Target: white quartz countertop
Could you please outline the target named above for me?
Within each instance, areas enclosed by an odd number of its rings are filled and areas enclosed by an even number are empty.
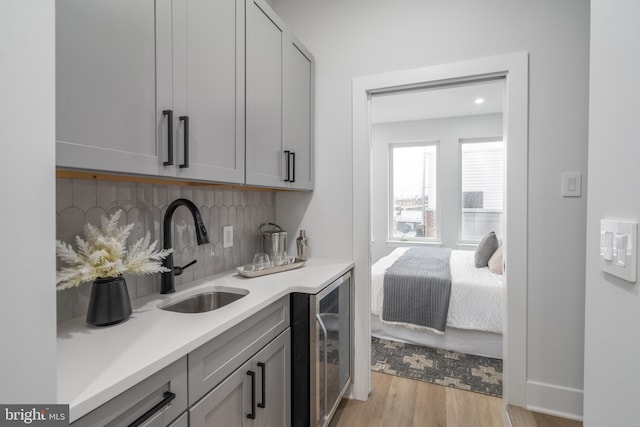
[[[133,312],[128,321],[108,327],[94,327],[85,323],[84,317],[74,319],[58,324],[58,403],[70,404],[70,422],[76,420],[235,325],[291,292],[316,293],[353,267],[353,261],[345,260],[311,258],[302,268],[254,278],[244,278],[231,271],[202,279],[178,287],[177,293],[166,295],[157,294],[134,301]],[[159,309],[158,305],[169,299],[176,300],[213,287],[241,288],[250,293],[232,304],[210,312],[195,314],[176,313]]]

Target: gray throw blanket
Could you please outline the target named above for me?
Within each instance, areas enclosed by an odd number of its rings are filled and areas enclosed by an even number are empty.
[[[392,323],[407,323],[421,326],[440,334],[444,333],[447,319],[451,290],[450,256],[451,250],[440,248],[409,248],[386,272],[384,278],[384,292],[383,307],[381,320]]]

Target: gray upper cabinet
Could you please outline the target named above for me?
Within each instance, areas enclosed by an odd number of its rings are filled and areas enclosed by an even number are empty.
[[[305,190],[313,189],[313,148],[314,58],[293,35],[279,17],[263,0],[56,0],[56,86],[57,167],[168,177],[183,179]]]
[[[162,0],[57,0],[57,148],[57,165],[64,167],[236,183],[244,183],[244,1],[220,0],[213,2],[201,0],[178,1]]]
[[[177,163],[176,176],[182,178],[238,183],[244,183],[245,148],[244,127],[244,0],[183,0],[173,2],[173,101]]]
[[[164,174],[157,139],[160,124],[156,113],[156,45],[155,41],[156,19],[156,7],[153,1],[105,0],[56,0],[56,98],[57,166],[160,175]],[[160,57],[170,57],[171,45],[157,46]],[[158,16],[164,11],[158,10]]]
[[[246,5],[246,151],[246,183],[252,185],[261,185],[273,187],[285,187],[283,167],[284,163],[283,140],[283,101],[284,84],[283,80],[285,43],[285,28],[283,23],[267,4],[260,0],[247,0]]]
[[[289,151],[289,158],[285,165],[289,170],[285,174],[291,187],[296,189],[313,190],[314,158],[313,148],[314,82],[314,59],[312,54],[290,33],[287,42],[285,77],[285,100],[284,141],[285,153]]]
[[[297,40],[271,8],[263,0],[247,0],[246,5],[246,151],[246,184],[308,190],[313,189],[313,123],[314,59],[310,52]]]

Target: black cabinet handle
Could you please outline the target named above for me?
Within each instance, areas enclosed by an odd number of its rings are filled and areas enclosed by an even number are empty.
[[[189,168],[189,116],[180,116],[178,119],[184,123],[184,163],[178,166],[181,168]]]
[[[162,164],[166,166],[173,165],[173,110],[163,110],[163,115],[168,117],[167,131],[168,133],[167,143],[168,149],[168,154],[167,161]]]
[[[176,396],[173,392],[165,391],[163,395],[163,400],[157,404],[129,425],[128,427],[137,427],[141,425],[150,418],[157,413],[163,408],[169,404]]]
[[[290,152],[289,150],[285,150],[284,153],[286,161],[286,177],[284,180],[285,182],[289,182],[290,180]]]
[[[292,159],[291,164],[292,162],[292,177],[290,181],[291,182],[295,182],[295,152],[291,152]]]
[[[251,413],[247,414],[247,418],[252,420],[256,418],[256,414],[255,383],[255,372],[251,371],[246,372],[251,378]]]
[[[257,362],[257,366],[261,368],[262,380],[261,394],[262,394],[261,398],[262,402],[256,405],[260,408],[266,408],[266,400],[265,395],[266,397],[265,374],[265,369],[266,365],[262,362]]]

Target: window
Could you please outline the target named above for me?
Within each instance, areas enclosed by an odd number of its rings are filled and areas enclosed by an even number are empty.
[[[490,231],[495,231],[497,235],[502,236],[503,226],[504,172],[504,145],[502,140],[461,140],[461,208],[460,241],[477,242]]]
[[[389,234],[389,240],[437,240],[439,236],[437,212],[437,151],[438,147],[436,142],[422,142],[424,143],[401,144],[390,144],[390,172]]]

